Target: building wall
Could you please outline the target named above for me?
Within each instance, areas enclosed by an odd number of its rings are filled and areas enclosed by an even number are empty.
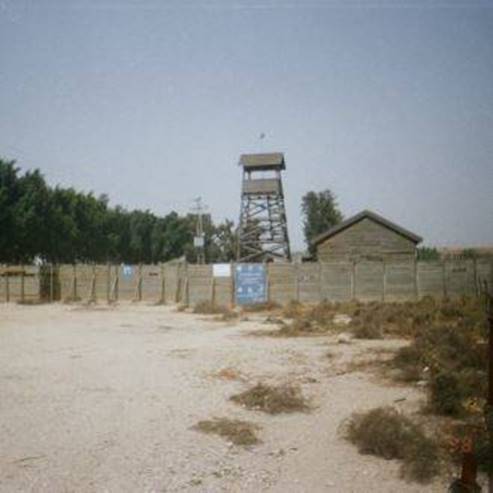
[[[416,255],[416,245],[413,241],[378,223],[369,218],[365,218],[334,235],[318,245],[317,250],[318,260],[324,262],[331,261],[388,260],[405,261],[414,259]]]

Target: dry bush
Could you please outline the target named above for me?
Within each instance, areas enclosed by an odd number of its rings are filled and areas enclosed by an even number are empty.
[[[197,314],[214,315],[218,315],[222,316],[217,319],[219,320],[230,320],[237,317],[237,313],[225,306],[215,304],[209,301],[203,301],[196,304],[193,309],[193,313]]]
[[[383,338],[383,333],[381,327],[372,323],[355,323],[351,322],[351,332],[355,338],[362,339],[379,339]]]
[[[420,482],[427,482],[437,474],[439,467],[438,446],[425,435],[422,429],[408,418],[400,414],[393,408],[380,407],[365,413],[355,414],[351,417],[346,427],[346,438],[358,447],[360,453],[376,455],[388,459],[397,459],[402,461],[401,472],[403,477]]]
[[[178,304],[177,311],[180,312],[185,312],[183,311],[187,310],[188,306],[185,304],[180,304],[179,306]]]
[[[414,382],[419,381],[422,377],[424,366],[421,359],[422,357],[421,351],[413,344],[400,348],[395,355],[389,362],[391,366],[400,370],[399,374],[397,376],[397,381],[408,382]]]
[[[199,421],[193,428],[206,433],[216,434],[227,439],[236,445],[247,446],[258,444],[260,442],[255,433],[260,428],[256,425],[249,422],[238,420],[234,420],[227,418],[214,418],[211,420],[207,420]]]
[[[17,306],[18,305],[31,306],[35,306],[43,304],[46,304],[47,302],[40,299],[26,299],[24,300],[20,300],[16,301]]]
[[[298,301],[294,300],[291,300],[282,310],[282,316],[286,318],[290,318],[291,319],[300,317],[303,314],[304,310],[304,305]]]
[[[338,305],[324,301],[314,306],[298,307],[290,310],[292,321],[288,324],[283,324],[279,330],[278,336],[295,337],[301,336],[326,333],[335,330],[340,330],[333,322],[334,316],[337,312]]]
[[[281,305],[277,303],[272,301],[267,301],[269,302],[257,303],[249,305],[244,305],[242,308],[244,312],[250,313],[267,311],[271,311],[275,310],[280,309]]]
[[[239,318],[239,314],[236,311],[229,309],[226,308],[224,312],[219,316],[215,318],[215,320],[220,321],[230,321],[235,320]]]
[[[466,413],[464,403],[471,399],[484,399],[486,395],[487,354],[484,345],[480,343],[486,337],[485,328],[483,333],[478,331],[464,319],[457,325],[431,325],[421,330],[409,347],[401,348],[391,362],[392,366],[401,370],[402,379],[406,381],[415,381],[421,379],[425,367],[429,376],[429,409],[433,412],[440,414],[458,417]]]
[[[242,393],[232,396],[231,400],[249,409],[258,410],[271,414],[288,413],[307,411],[309,407],[299,388],[290,385],[274,386],[258,383],[257,385]]]
[[[63,303],[67,304],[78,303],[82,301],[82,298],[78,296],[74,297],[75,296],[68,296],[63,299]]]
[[[391,303],[372,302],[364,303],[354,301],[346,303],[333,303],[324,301],[314,306],[305,306],[295,302],[289,303],[282,314],[287,318],[291,318],[291,322],[282,326],[278,335],[287,336],[296,336],[339,331],[342,327],[334,322],[334,315],[345,313],[352,319],[345,329],[352,332],[355,337],[372,339],[388,336],[404,337],[412,339],[431,326],[442,325],[456,326],[462,324],[477,328],[484,324],[484,314],[480,302],[473,298],[464,298],[456,300],[435,301],[430,297],[426,297],[417,302]]]

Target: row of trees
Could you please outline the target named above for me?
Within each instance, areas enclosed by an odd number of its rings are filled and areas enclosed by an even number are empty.
[[[0,160],[0,263],[27,263],[36,258],[53,263],[93,262],[157,263],[184,256],[192,263],[197,256],[193,244],[196,217],[192,215],[179,215],[174,211],[161,218],[149,211],[134,210],[129,211],[121,207],[110,207],[106,195],[97,197],[90,193],[79,192],[71,188],[49,187],[39,169],[21,174],[14,161]],[[310,240],[343,220],[335,198],[329,189],[321,192],[309,192],[303,197],[301,210],[306,243],[310,246]],[[207,262],[227,262],[235,258],[236,248],[236,236],[233,222],[228,220],[216,225],[207,214],[204,218],[205,252]]]
[[[128,211],[120,207],[110,207],[106,196],[95,197],[92,193],[81,193],[71,188],[49,187],[39,169],[21,174],[13,161],[0,160],[0,262],[8,263],[29,262],[37,257],[50,262],[64,262],[87,261],[100,262],[155,263],[185,256],[192,262],[195,256],[193,245],[195,218],[191,215],[180,216],[174,211],[163,217],[157,216],[149,211],[134,210]],[[215,225],[207,215],[204,222],[206,256],[209,262],[233,260],[235,249],[234,224],[230,221]]]

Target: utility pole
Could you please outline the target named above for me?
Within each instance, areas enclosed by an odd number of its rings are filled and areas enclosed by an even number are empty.
[[[196,224],[196,228],[194,240],[194,246],[196,250],[197,254],[197,264],[205,264],[205,239],[203,227],[203,214],[207,207],[202,204],[202,197],[198,197],[193,200],[194,204],[195,204],[192,210],[197,216]]]

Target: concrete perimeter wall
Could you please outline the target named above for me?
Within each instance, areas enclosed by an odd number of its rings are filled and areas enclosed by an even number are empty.
[[[266,293],[269,301],[284,304],[292,300],[308,303],[316,303],[323,300],[334,301],[348,301],[354,299],[365,301],[401,301],[416,300],[426,296],[441,298],[445,297],[476,296],[480,283],[486,281],[491,288],[493,284],[493,261],[488,259],[436,262],[346,262],[291,264],[267,263],[267,280]],[[12,274],[12,267],[0,266],[0,302],[11,301],[90,301],[103,302],[124,301],[144,301],[158,303],[183,303],[194,305],[203,301],[210,301],[219,305],[234,305],[234,277],[213,277],[213,265],[194,265],[182,263],[170,263],[160,265],[137,265],[127,266],[78,264],[58,266],[58,288],[45,278],[43,296],[40,287],[41,274],[39,268],[32,266],[23,268],[24,275]],[[55,275],[53,284],[57,282]]]

